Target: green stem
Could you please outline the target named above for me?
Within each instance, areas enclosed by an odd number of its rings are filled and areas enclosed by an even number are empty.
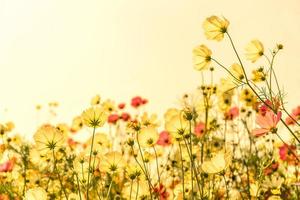
[[[148,171],[146,167],[146,166],[143,155],[140,145],[138,137],[138,133],[137,131],[136,136],[137,142],[139,150],[139,151],[141,155],[142,160],[145,171],[145,175],[148,181],[147,181],[148,183],[150,196],[152,200],[153,199],[152,192],[152,186],[151,181],[149,176]]]
[[[54,165],[53,170],[55,174],[56,172],[59,181],[60,183],[61,189],[63,192],[66,198],[67,200],[68,198],[68,197],[66,193],[65,188],[63,185],[59,172],[57,170],[56,163],[57,161],[55,155],[54,149],[52,149],[52,152],[54,161]]]
[[[180,156],[181,160],[181,165],[182,179],[182,186],[183,200],[187,199],[185,197],[185,175],[183,161],[182,150],[180,142],[179,143]]]
[[[156,165],[158,177],[159,187],[160,185],[161,182],[160,181],[160,175],[158,162],[158,158],[157,153],[154,145],[153,148],[155,155],[156,161]]]
[[[90,184],[89,186],[90,176],[90,170],[91,160],[93,148],[94,142],[95,133],[96,127],[94,127],[93,130],[92,138],[92,142],[90,151],[89,160],[88,169],[88,173],[87,188],[87,200],[89,200],[89,188]]]

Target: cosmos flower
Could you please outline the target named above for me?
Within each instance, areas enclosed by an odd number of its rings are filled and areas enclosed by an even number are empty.
[[[108,150],[112,145],[110,140],[108,139],[107,134],[103,133],[96,133],[94,137],[94,145],[93,149],[99,153],[102,154],[106,153]],[[87,152],[88,153],[89,153],[92,142],[92,136],[85,144],[85,148]]]
[[[96,106],[98,107],[91,107],[84,111],[81,116],[82,116],[83,121],[86,126],[91,127],[99,127],[103,126],[107,119],[107,114],[106,110],[102,107]]]
[[[139,135],[138,134],[140,145],[143,147],[153,147],[157,142],[159,137],[156,128],[152,127],[153,126],[149,126],[141,129]]]
[[[224,113],[226,121],[227,120],[232,120],[236,118],[237,116],[238,118],[239,112],[239,108],[235,106],[231,108],[225,113]]]
[[[166,146],[170,146],[168,145],[172,144],[172,139],[170,134],[166,131],[162,131],[159,135],[159,139],[157,140],[157,144],[164,147]]]
[[[148,101],[147,99],[143,99],[142,97],[138,96],[134,97],[131,99],[131,106],[135,108],[137,108],[141,106],[142,105],[146,104]]]
[[[109,152],[104,155],[104,159],[100,161],[99,165],[100,171],[104,171],[108,173],[115,173],[117,172],[126,166],[126,163],[124,159],[122,154],[116,151],[113,151]]]
[[[173,116],[165,125],[165,129],[171,134],[173,138],[178,139],[182,139],[185,135],[189,134],[189,124],[187,120],[182,116],[179,114],[180,115]]]
[[[66,138],[66,137],[60,130],[53,126],[48,124],[41,126],[36,132],[33,137],[36,144],[37,149],[43,154],[43,153],[47,153],[50,150],[54,150],[59,148],[63,146],[65,142]]]
[[[227,151],[226,153],[223,151],[219,151],[221,152],[217,152],[210,160],[206,161],[205,160],[201,166],[201,169],[206,173],[213,174],[218,173],[226,169],[229,165],[231,163],[232,155],[231,151]]]
[[[205,124],[203,122],[199,122],[195,127],[194,132],[197,137],[201,137],[204,133],[205,129]]]
[[[300,106],[297,106],[297,107],[293,109],[291,115],[286,118],[285,122],[289,125],[295,124],[295,120],[296,121],[300,120]]]
[[[285,161],[290,164],[294,163],[296,160],[294,155],[292,154],[294,153],[296,156],[297,154],[296,150],[296,146],[292,145],[283,144],[283,145],[279,147],[279,155],[281,160],[284,161]],[[293,151],[293,153],[292,152],[290,151]]]
[[[83,126],[83,120],[81,116],[78,116],[74,118],[71,125],[71,132],[75,133],[76,132],[80,130]]]
[[[261,136],[269,132],[274,133],[276,133],[277,129],[276,127],[281,118],[282,113],[280,111],[276,114],[275,114],[271,111],[267,111],[265,115],[262,115],[258,114],[256,118],[256,122],[260,127],[261,128],[254,129],[252,132],[252,134],[258,137],[259,136]]]
[[[12,171],[16,161],[16,158],[14,157],[9,160],[1,164],[0,165],[0,172],[10,172]]]
[[[98,95],[94,96],[91,100],[91,104],[92,106],[99,105],[101,100],[101,97]]]
[[[253,63],[257,61],[263,54],[264,56],[264,47],[262,43],[258,40],[252,40],[246,47],[246,49],[245,47],[246,52],[245,54],[247,59],[251,61]]]
[[[211,63],[211,57],[212,53],[211,50],[204,45],[199,45],[193,49],[193,55],[194,69],[201,71],[209,68]]]
[[[241,81],[245,78],[244,75],[243,70],[241,66],[242,65],[240,65],[236,63],[235,63],[231,65],[229,69],[229,70],[235,78],[239,80],[240,81]],[[236,81],[234,78],[233,81]]]
[[[23,199],[28,200],[47,200],[47,195],[46,191],[42,188],[41,187],[38,187],[34,188],[27,190],[25,194],[25,198]]]
[[[119,115],[117,114],[110,114],[108,117],[108,123],[112,124],[116,124],[119,119]]]
[[[203,28],[205,32],[205,36],[208,38],[206,39],[220,41],[224,38],[224,32],[225,34],[229,25],[229,21],[225,18],[223,16],[223,19],[219,17],[215,16],[211,16],[205,20],[203,24]]]

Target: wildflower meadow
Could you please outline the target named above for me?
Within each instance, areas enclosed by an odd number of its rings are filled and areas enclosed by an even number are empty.
[[[300,105],[291,110],[286,108],[287,104],[285,99],[288,94],[282,89],[284,84],[278,81],[276,70],[276,59],[284,49],[284,45],[278,43],[265,49],[263,42],[257,39],[251,40],[243,50],[237,49],[235,44],[239,42],[231,36],[230,23],[225,17],[210,16],[201,24],[207,39],[228,44],[228,51],[234,52],[230,63],[223,63],[222,58],[213,56],[218,49],[210,49],[206,44],[195,44],[195,48],[191,51],[195,72],[204,78],[195,87],[194,92],[183,94],[178,105],[162,110],[163,119],[146,108],[152,101],[142,96],[134,96],[130,102],[116,102],[97,94],[91,98],[90,106],[84,110],[79,110],[70,123],[63,122],[55,124],[45,123],[37,128],[31,139],[25,139],[14,131],[15,123],[2,121],[0,125],[0,200],[14,199],[37,200],[59,199],[70,200],[118,200],[174,200],[204,200],[217,199],[231,200],[262,199],[274,200],[300,199],[300,150]],[[223,73],[223,78],[217,79],[214,75],[216,71]],[[75,138],[79,134],[86,135],[87,140]],[[53,101],[49,106],[55,109],[59,104]],[[265,64],[256,65],[257,60]],[[36,106],[37,111],[43,108]]]

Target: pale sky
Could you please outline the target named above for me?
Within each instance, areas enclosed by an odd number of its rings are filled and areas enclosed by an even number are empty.
[[[0,0],[0,67],[1,71],[0,86],[0,122],[13,119],[19,131],[27,134],[35,130],[36,120],[35,105],[55,101],[60,102],[59,118],[69,123],[73,116],[82,112],[89,104],[90,98],[96,94],[119,101],[128,101],[133,95],[142,95],[150,100],[148,109],[162,114],[168,107],[176,105],[177,100],[182,93],[193,91],[200,82],[200,74],[195,71],[192,66],[192,50],[196,45],[204,43],[212,49],[214,55],[222,60],[224,64],[229,65],[236,61],[227,39],[220,43],[206,40],[203,33],[202,24],[205,18],[211,15],[224,15],[231,23],[229,29],[240,51],[243,52],[244,46],[251,40],[256,38],[262,41],[267,49],[272,48],[278,42],[284,44],[284,50],[280,55],[275,65],[280,80],[288,94],[289,107],[294,107],[300,103],[300,93],[298,89],[300,85],[300,77],[299,73],[300,61],[299,51],[300,43],[300,0],[294,0],[253,0],[249,1],[227,0],[104,0]],[[250,69],[258,66],[248,63]]]

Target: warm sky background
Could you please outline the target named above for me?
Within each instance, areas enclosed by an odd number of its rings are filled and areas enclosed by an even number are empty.
[[[231,21],[230,30],[239,50],[243,51],[245,45],[252,39],[257,38],[264,42],[266,49],[271,48],[278,42],[283,43],[285,49],[278,58],[276,65],[280,81],[284,84],[285,90],[288,94],[289,107],[297,105],[300,101],[300,77],[299,72],[300,58],[299,54],[300,40],[300,0],[289,0],[284,2],[280,0],[254,0],[248,1],[230,0],[87,0],[0,0],[0,92],[0,121],[13,119],[21,132],[29,133],[35,129],[36,119],[35,107],[36,103],[45,104],[50,101],[59,101],[61,105],[59,111],[60,118],[67,122],[71,121],[71,116],[78,114],[88,106],[91,97],[97,93],[106,98],[128,101],[133,95],[141,95],[150,99],[149,109],[160,112],[171,106],[176,105],[177,99],[182,93],[192,91],[200,81],[200,76],[192,67],[192,48],[200,43],[204,43],[211,47],[217,57],[222,57],[224,63],[228,65],[235,61],[227,40],[220,43],[205,40],[201,26],[204,19],[211,15],[222,15]],[[256,66],[249,63],[249,68]]]

